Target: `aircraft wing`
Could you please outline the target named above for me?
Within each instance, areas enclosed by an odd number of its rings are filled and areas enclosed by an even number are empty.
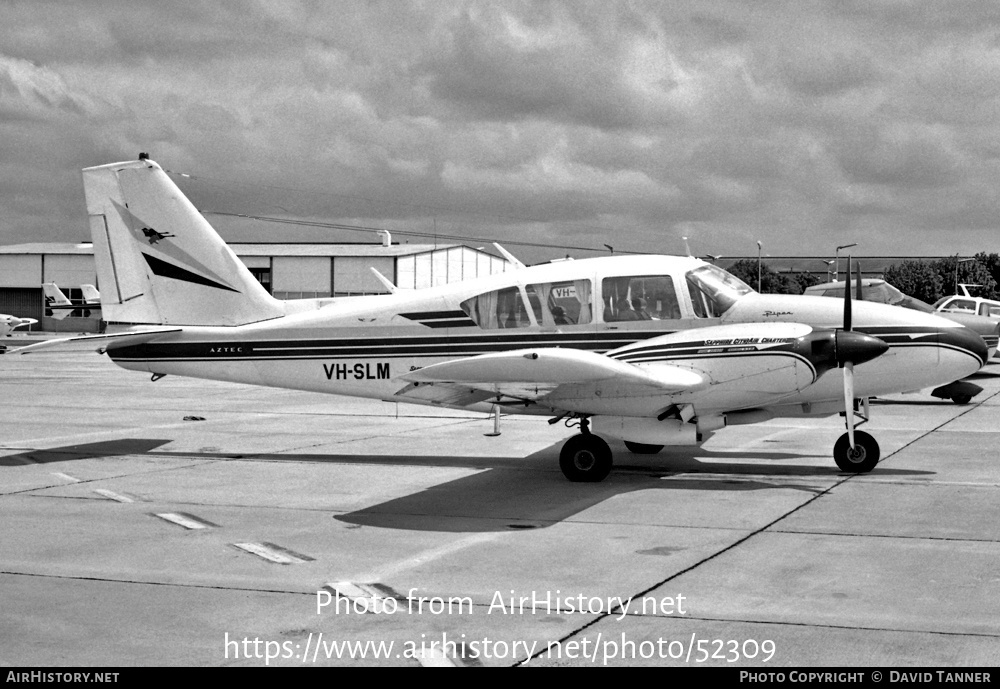
[[[10,350],[6,354],[29,354],[40,350],[80,343],[112,342],[125,345],[138,344],[155,339],[164,334],[182,331],[182,328],[162,328],[149,330],[98,335],[78,336],[48,340]]]
[[[702,387],[706,382],[702,376],[690,370],[672,366],[641,367],[592,352],[568,348],[533,348],[461,358],[428,366],[405,374],[400,378],[413,383],[396,394],[453,405],[464,405],[482,401],[497,396],[533,401],[555,394],[562,388],[574,388],[584,385],[613,380],[617,388],[633,386],[646,390],[654,389],[661,394],[686,392]]]

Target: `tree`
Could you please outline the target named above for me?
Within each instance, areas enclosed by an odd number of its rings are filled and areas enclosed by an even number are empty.
[[[814,285],[823,283],[827,281],[826,276],[820,277],[810,272],[803,272],[799,271],[792,279],[797,283],[798,289],[798,293],[804,293],[807,288]]]
[[[994,253],[987,254],[981,251],[974,256],[990,273],[995,282],[1000,286],[1000,254]]]
[[[760,293],[800,294],[802,292],[797,281],[777,272],[762,262],[760,265],[761,285]],[[753,259],[739,259],[727,271],[742,280],[755,289],[757,288],[758,276],[758,262]]]
[[[919,260],[915,261],[906,261],[888,268],[884,273],[884,279],[905,294],[928,303],[933,303],[942,296],[943,281],[936,267],[930,263]]]
[[[939,297],[957,293],[957,283],[973,284],[979,286],[970,290],[973,295],[986,298],[996,298],[997,283],[988,268],[976,258],[969,260],[958,261],[958,256],[939,259],[933,265],[942,279],[943,291]]]

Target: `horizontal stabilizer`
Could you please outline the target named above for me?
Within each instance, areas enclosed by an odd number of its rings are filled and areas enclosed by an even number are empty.
[[[584,350],[556,348],[536,348],[478,355],[435,364],[400,376],[405,380],[424,383],[447,382],[474,384],[500,384],[513,383],[547,385],[580,384],[612,379],[620,383],[631,383],[661,387],[666,391],[680,391],[701,387],[704,378],[689,370],[671,366],[658,366],[647,369]]]
[[[111,342],[122,345],[133,345],[151,341],[167,333],[181,332],[182,328],[166,328],[161,329],[98,335],[80,336],[47,340],[11,350],[7,354],[27,354],[36,352],[43,349],[62,347],[73,344],[84,343],[88,346],[92,343],[105,342]]]

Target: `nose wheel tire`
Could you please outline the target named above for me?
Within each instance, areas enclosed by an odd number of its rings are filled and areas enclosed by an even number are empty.
[[[599,482],[604,480],[610,472],[613,464],[612,452],[606,442],[598,436],[591,434],[580,434],[570,438],[564,445],[560,454],[560,468],[568,480],[575,482]]]
[[[848,434],[843,434],[834,445],[834,458],[837,465],[842,471],[852,473],[863,473],[871,471],[878,463],[880,456],[880,450],[878,444],[871,435],[863,431],[855,431],[855,447],[851,449]]]

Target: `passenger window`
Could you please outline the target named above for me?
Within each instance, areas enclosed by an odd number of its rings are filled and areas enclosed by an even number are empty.
[[[567,282],[531,284],[526,286],[526,293],[537,323],[543,326],[558,326],[590,323],[592,319],[591,297],[592,291],[592,284],[590,280],[565,281]]]
[[[606,278],[602,282],[603,314],[605,322],[675,319],[681,318],[681,314],[673,281],[670,276],[623,276]]]
[[[956,299],[945,305],[944,309],[950,311],[960,311],[974,313],[976,312],[976,306],[974,301],[961,299]]]
[[[469,299],[461,303],[462,310],[483,329],[492,329],[519,328],[528,327],[531,323],[518,287],[511,287],[486,293]]]

